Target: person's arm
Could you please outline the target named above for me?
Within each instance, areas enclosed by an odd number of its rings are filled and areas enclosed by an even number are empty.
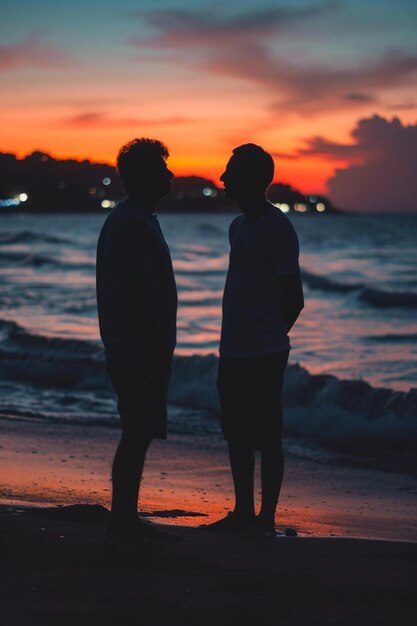
[[[285,316],[288,329],[288,333],[295,323],[304,307],[304,300],[302,284],[300,274],[299,272],[293,274],[289,274],[279,277],[280,282],[283,295]]]
[[[271,231],[272,241],[274,272],[277,278],[282,299],[284,310],[285,319],[287,323],[287,333],[292,328],[304,306],[304,299],[299,264],[299,248],[298,239],[295,231],[290,222],[284,222]]]

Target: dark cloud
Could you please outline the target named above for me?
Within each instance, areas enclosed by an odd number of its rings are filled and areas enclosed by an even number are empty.
[[[131,43],[138,49],[154,50],[159,58],[172,59],[199,70],[203,69],[214,74],[248,81],[271,95],[271,109],[283,113],[308,113],[321,112],[325,109],[343,109],[368,105],[378,100],[378,92],[417,81],[417,53],[409,53],[399,50],[389,50],[375,59],[362,59],[354,65],[342,65],[340,61],[315,62],[309,58],[301,61],[288,60],[283,53],[278,54],[272,47],[278,36],[282,38],[292,34],[289,24],[310,20],[335,8],[337,4],[328,2],[304,7],[261,9],[231,17],[224,17],[214,12],[191,10],[154,10],[138,14],[156,31],[150,38],[132,38]]]
[[[365,93],[350,93],[345,96],[345,100],[361,103],[371,103],[376,102],[377,99],[374,95]]]
[[[188,124],[194,120],[177,116],[158,118],[115,117],[109,117],[106,113],[98,111],[88,111],[65,118],[63,121],[65,125],[72,127],[91,129],[96,128],[124,127],[141,126],[156,126],[178,124]]]
[[[360,120],[351,134],[356,143],[351,147],[363,155],[363,163],[355,164],[342,169],[337,169],[334,176],[327,182],[330,196],[336,205],[352,211],[389,212],[417,212],[417,125],[404,126],[398,118],[394,118],[390,121],[379,116]],[[347,153],[349,146],[327,142],[327,155],[333,157],[337,148]],[[321,154],[325,154],[324,143]]]
[[[317,156],[336,161],[351,162],[357,161],[366,157],[369,156],[362,145],[354,144],[343,144],[330,141],[320,136],[316,136],[305,140],[306,147],[297,150],[297,155],[302,156]]]
[[[276,158],[284,160],[299,160],[300,156],[297,154],[293,154],[273,151],[271,154],[274,158]]]
[[[162,48],[179,47],[183,48],[210,45],[219,41],[225,45],[229,45],[231,39],[239,42],[246,38],[263,37],[276,34],[280,30],[287,27],[289,23],[314,17],[327,13],[339,4],[334,1],[330,0],[300,7],[276,7],[260,8],[256,10],[231,16],[222,15],[212,9],[158,9],[134,12],[136,16],[144,20],[159,33],[149,38],[133,38],[131,43],[142,48]]]
[[[74,58],[62,50],[56,47],[41,41],[38,37],[32,36],[19,43],[6,45],[0,43],[0,70],[5,70],[14,68],[25,67],[58,68],[72,67],[77,64]]]
[[[408,54],[398,51],[388,51],[376,60],[365,61],[349,67],[311,65],[307,63],[302,66],[298,66],[263,55],[241,70],[241,76],[252,76],[254,82],[258,76],[258,81],[273,90],[284,90],[285,96],[274,104],[274,108],[281,111],[320,112],[324,107],[328,109],[341,109],[375,101],[376,95],[370,92],[402,85],[413,79],[417,80],[417,54]],[[363,89],[367,90],[365,95]]]
[[[105,122],[105,117],[103,113],[99,112],[87,112],[83,113],[80,113],[65,119],[65,121],[68,125],[75,126],[95,126],[100,125]]]
[[[408,102],[404,102],[390,105],[385,107],[385,110],[390,111],[403,111],[412,110],[417,108],[417,102],[409,101]]]

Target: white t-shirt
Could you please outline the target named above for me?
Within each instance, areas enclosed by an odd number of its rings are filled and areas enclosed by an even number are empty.
[[[278,209],[271,205],[267,211],[254,220],[247,220],[244,215],[238,217],[230,224],[229,237],[231,247],[230,259],[223,300],[223,314],[220,347],[220,354],[236,357],[255,356],[285,351],[289,349],[289,341],[284,311],[283,293],[278,277],[299,272],[299,248],[297,235],[289,219]]]

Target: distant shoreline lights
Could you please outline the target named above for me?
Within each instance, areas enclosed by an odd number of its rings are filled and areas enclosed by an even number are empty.
[[[9,207],[18,206],[22,203],[26,202],[28,200],[28,196],[26,193],[22,192],[22,193],[16,195],[11,198],[1,199],[0,200],[0,208],[4,208]]]
[[[311,211],[316,211],[322,213],[326,211],[326,205],[322,202],[313,202],[311,200],[309,204],[301,203],[294,203],[293,208],[287,203],[273,203],[276,207],[280,209],[284,213],[288,213],[292,210],[296,212],[305,213]]]

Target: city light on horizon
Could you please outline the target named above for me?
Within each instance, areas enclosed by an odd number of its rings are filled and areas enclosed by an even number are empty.
[[[233,8],[219,8],[214,12],[202,0],[156,3],[152,6],[142,0],[127,0],[123,9],[113,0],[104,4],[92,0],[87,9],[79,0],[52,8],[45,0],[27,0],[24,15],[13,2],[5,2],[1,27],[0,64],[2,136],[0,151],[14,153],[21,158],[37,149],[59,159],[84,159],[114,165],[118,149],[131,138],[145,136],[161,140],[170,148],[169,165],[176,176],[201,176],[217,183],[233,148],[245,142],[257,143],[273,154],[276,165],[275,181],[289,184],[305,194],[326,194],[343,199],[338,172],[370,162],[385,144],[378,137],[368,146],[356,136],[362,122],[378,116],[394,127],[396,117],[406,130],[403,146],[405,154],[417,119],[417,104],[414,99],[417,59],[414,40],[417,7],[406,1],[383,0],[376,15],[374,4],[368,0],[336,3],[264,2],[258,7],[246,1]],[[390,166],[384,154],[379,179]],[[372,132],[383,132],[383,125],[375,123]]]

